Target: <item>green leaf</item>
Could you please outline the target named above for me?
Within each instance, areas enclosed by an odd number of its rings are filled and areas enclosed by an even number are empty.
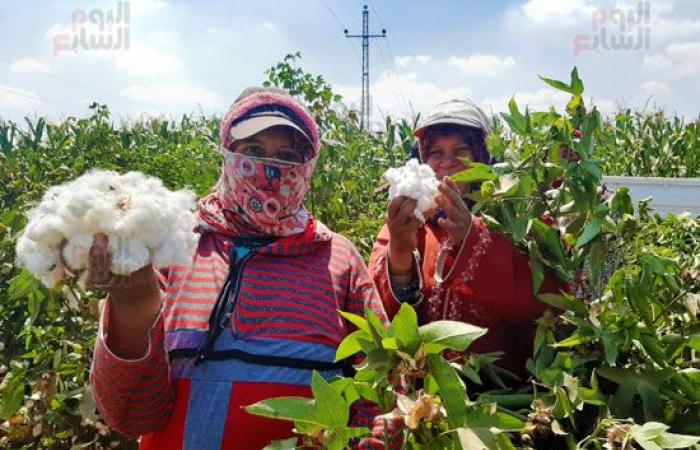
[[[330,384],[315,370],[312,375],[311,387],[314,397],[316,409],[318,416],[323,418],[324,422],[328,424],[328,428],[341,427],[347,426],[349,418],[349,407],[339,392],[332,388]]]
[[[665,275],[671,273],[675,273],[678,265],[677,262],[670,258],[660,256],[652,253],[644,254],[640,259],[642,265],[646,271],[659,275]]]
[[[537,295],[537,298],[547,304],[563,311],[571,311],[578,315],[586,317],[588,316],[588,308],[582,301],[571,295],[567,294],[560,294],[544,293]]]
[[[576,243],[575,248],[579,249],[594,239],[600,234],[603,222],[603,219],[595,217],[587,223],[583,231],[579,237]]]
[[[533,292],[536,296],[538,294],[544,279],[544,267],[542,261],[542,257],[535,243],[531,241],[532,242],[528,242],[528,253],[531,272],[532,276]]]
[[[600,338],[604,348],[605,360],[609,365],[613,365],[616,363],[618,352],[616,336],[611,332],[604,331],[600,333]]]
[[[665,432],[658,438],[657,443],[664,449],[676,449],[687,448],[692,446],[700,442],[700,436],[695,436]]]
[[[464,425],[467,411],[466,400],[466,389],[455,369],[449,364],[439,355],[435,354],[430,354],[427,358],[432,375],[438,384],[442,400],[447,411],[449,426],[456,428]]]
[[[387,334],[383,324],[372,310],[368,308],[365,308],[365,315],[369,329],[369,333],[374,340],[377,345],[381,348],[382,344],[382,340]]]
[[[669,426],[665,424],[657,422],[648,422],[640,426],[635,426],[631,432],[632,437],[636,440],[653,440],[663,434],[667,430],[669,429]]]
[[[643,448],[643,450],[662,450],[662,448],[657,444],[653,441],[651,441],[639,439],[639,440],[634,441]]]
[[[633,215],[634,211],[633,203],[629,194],[629,188],[624,186],[620,187],[617,190],[610,200],[611,209],[614,214],[618,217],[622,217],[626,214]]]
[[[570,100],[567,104],[566,106],[566,110],[570,115],[574,116],[576,113],[577,109],[583,105],[583,97],[580,95],[573,95]]]
[[[618,384],[618,389],[611,402],[611,408],[614,414],[623,417],[628,417],[631,412],[632,401],[635,393],[641,397],[644,416],[648,419],[654,419],[661,416],[662,404],[659,390],[662,384],[674,376],[675,372],[673,369],[651,370],[641,373],[636,373],[633,369],[613,367],[598,368],[596,373]]]
[[[366,336],[365,332],[361,330],[356,330],[345,337],[338,347],[336,353],[335,362],[342,360],[359,352],[363,350],[358,340],[358,338],[362,336]]]
[[[358,315],[338,310],[341,316],[357,327],[358,329],[363,331],[370,335],[370,331],[369,326],[366,319]]]
[[[28,294],[36,289],[38,281],[34,277],[28,270],[24,269],[13,278],[10,281],[8,292],[8,296],[9,300],[14,300],[22,298],[28,295]]]
[[[539,76],[540,79],[550,86],[558,90],[573,94],[574,93],[571,87],[565,83],[561,81],[548,78],[541,76]]]
[[[538,219],[534,219],[532,222],[531,228],[538,243],[548,251],[555,259],[556,263],[560,264],[564,261],[565,257],[564,253],[558,233],[552,228],[548,226]]]
[[[601,269],[602,269],[606,252],[604,243],[601,239],[597,239],[591,246],[589,255],[590,265],[589,264],[590,270],[591,278],[595,283],[600,277]]]
[[[397,338],[393,337],[385,337],[387,338],[382,338],[382,347],[387,350],[399,350],[399,347]]]
[[[508,104],[510,114],[502,113],[501,115],[508,125],[512,132],[523,135],[527,132],[527,122],[526,117],[521,114],[515,100],[512,96]]]
[[[300,424],[305,424],[307,430],[317,430],[329,428],[328,420],[317,413],[314,401],[303,397],[279,397],[261,401],[245,407],[246,411],[252,414],[275,419],[290,420]]]
[[[446,349],[448,348],[453,350],[462,351],[466,350],[472,342],[485,334],[487,330],[473,325],[457,321],[444,320],[437,321],[424,325],[419,328],[419,334],[422,340],[427,344],[435,344]]]
[[[584,86],[582,81],[579,77],[577,68],[574,67],[571,74],[571,85],[572,93],[576,95],[581,95],[584,91]]]
[[[469,183],[473,183],[487,181],[493,181],[499,178],[498,177],[489,165],[481,163],[470,163],[467,169],[450,177],[456,182]]]
[[[274,441],[261,450],[292,450],[296,449],[297,441],[298,439],[296,437],[283,440]]]
[[[421,344],[419,332],[417,315],[413,307],[406,303],[402,303],[401,307],[391,323],[390,331],[397,339],[400,348],[413,357]]]
[[[507,435],[508,434],[502,432],[506,430],[513,431],[519,431],[524,425],[523,421],[507,414],[494,412],[495,408],[491,408],[491,405],[482,405],[469,411],[466,420],[466,426],[456,430],[462,449],[475,450],[508,450],[515,449]]]
[[[564,82],[548,78],[541,76],[539,76],[540,79],[552,87],[559,90],[569,93],[573,95],[581,95],[584,91],[584,86],[582,81],[579,77],[577,68],[575,66],[571,73],[571,81],[568,85]]]
[[[23,405],[25,388],[23,374],[12,374],[10,371],[6,376],[3,382],[5,385],[2,396],[2,403],[0,406],[0,419],[6,419],[13,414]]]

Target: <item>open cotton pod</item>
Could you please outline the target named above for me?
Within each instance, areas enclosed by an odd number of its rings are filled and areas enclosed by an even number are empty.
[[[434,199],[438,193],[439,182],[436,177],[434,172],[430,166],[426,164],[421,164],[415,159],[411,159],[404,166],[397,168],[390,168],[385,172],[384,177],[389,183],[389,201],[398,196],[405,196],[416,200],[417,204],[414,215],[422,221],[426,220],[423,214],[438,207]]]
[[[51,288],[68,273],[80,274],[88,269],[89,252],[95,233],[102,233],[108,236],[108,248],[112,261],[111,272],[120,275],[128,275],[150,263],[160,267],[187,262],[198,238],[194,231],[195,221],[194,212],[196,205],[194,193],[186,190],[174,192],[167,189],[159,179],[134,171],[121,176],[118,172],[95,170],[65,184],[50,188],[37,206],[28,213],[28,225],[18,239],[16,251],[18,264],[26,268]]]

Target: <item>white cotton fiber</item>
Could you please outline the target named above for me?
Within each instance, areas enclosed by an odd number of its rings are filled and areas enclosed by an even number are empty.
[[[76,272],[87,268],[88,257],[90,248],[93,242],[93,235],[86,233],[77,233],[68,240],[63,248],[62,253],[63,261],[68,267],[72,271]]]
[[[426,164],[421,164],[415,159],[411,159],[402,167],[389,169],[385,172],[384,177],[390,184],[389,191],[389,201],[398,196],[405,196],[417,200],[417,205],[414,214],[417,218],[423,221],[424,219],[423,213],[436,207],[435,198],[438,193],[438,187],[439,183],[432,168]]]
[[[112,171],[92,171],[71,182],[50,188],[37,206],[28,213],[28,225],[17,241],[17,263],[26,268],[50,287],[61,281],[67,269],[74,274],[88,268],[89,252],[95,232],[108,235],[108,249],[112,261],[111,272],[126,276],[151,262],[158,266],[187,263],[198,237],[193,231],[195,223],[194,211],[196,203],[194,194],[187,190],[174,192],[165,188],[161,180],[135,171],[122,175]]]

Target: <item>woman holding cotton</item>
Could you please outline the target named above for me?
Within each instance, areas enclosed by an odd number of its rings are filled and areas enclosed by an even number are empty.
[[[481,109],[469,100],[452,100],[436,106],[415,133],[418,140],[418,158],[433,169],[439,181],[436,212],[424,222],[416,217],[416,200],[398,195],[388,205],[386,222],[375,243],[371,257],[370,269],[390,318],[397,312],[402,301],[416,306],[421,324],[444,319],[462,321],[488,328],[488,333],[469,348],[472,353],[503,352],[503,357],[497,364],[521,376],[526,376],[525,361],[532,353],[534,322],[547,307],[533,296],[530,270],[527,256],[518,250],[503,236],[487,228],[482,220],[471,213],[466,195],[471,187],[467,184],[456,183],[449,177],[466,169],[470,162],[491,163],[485,141],[490,129],[487,118]],[[548,276],[543,285],[544,290],[557,292],[559,288]]]
[[[342,367],[334,362],[336,348],[348,332],[348,326],[337,313],[338,309],[362,315],[367,306],[385,320],[382,304],[359,253],[350,242],[313,218],[303,205],[320,148],[317,126],[307,110],[284,91],[257,88],[244,91],[220,122],[220,136],[224,158],[220,179],[210,195],[200,201],[197,213],[200,238],[189,264],[155,270],[149,265],[126,278],[109,274],[109,256],[104,236],[97,239],[90,254],[90,282],[110,291],[101,319],[91,379],[98,408],[109,425],[124,433],[141,436],[141,449],[197,449],[258,450],[273,440],[293,436],[289,422],[264,419],[247,413],[242,407],[270,397],[309,395],[312,369],[328,377],[342,373]],[[354,414],[354,424],[370,424],[372,414],[357,408]]]

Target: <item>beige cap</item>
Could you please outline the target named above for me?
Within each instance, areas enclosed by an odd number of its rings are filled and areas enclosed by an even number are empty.
[[[281,112],[269,111],[255,114],[251,114],[241,121],[230,128],[229,135],[235,141],[245,139],[273,126],[286,126],[297,130],[313,147],[313,142],[309,136],[305,133],[301,127],[296,124],[289,118]]]
[[[483,130],[486,134],[490,133],[490,125],[487,117],[481,108],[479,108],[471,99],[453,99],[439,104],[433,108],[425,118],[421,122],[420,126],[413,134],[419,138],[421,138],[426,129],[431,126],[441,124],[451,124],[460,125],[477,128]]]

